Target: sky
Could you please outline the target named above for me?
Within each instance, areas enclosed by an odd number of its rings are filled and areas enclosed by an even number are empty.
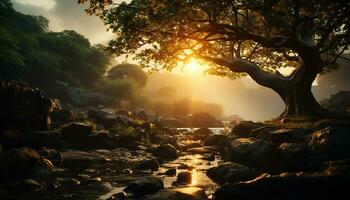
[[[173,86],[181,96],[210,103],[217,103],[222,106],[225,115],[232,115],[237,114],[245,119],[258,121],[263,120],[267,120],[278,116],[284,110],[284,104],[278,95],[270,89],[259,86],[254,81],[249,78],[234,81],[227,78],[209,76],[205,76],[189,74],[173,73],[164,72],[162,73],[156,73],[151,75],[146,89],[151,92],[165,86]],[[53,31],[74,30],[88,38],[92,44],[100,43],[104,44],[110,40],[113,36],[111,32],[106,32],[107,28],[98,17],[87,15],[84,11],[85,5],[78,5],[76,0],[12,0],[15,9],[20,12],[27,14],[38,15],[42,15],[50,20],[49,28]],[[321,90],[316,88],[314,91],[315,96],[320,100],[328,97],[338,91],[332,87],[327,90]],[[346,81],[345,89],[350,89],[350,84],[347,84],[347,76],[344,76]],[[344,75],[341,72],[337,74]]]
[[[14,7],[16,10],[26,14],[41,15],[45,17],[50,20],[49,28],[53,31],[74,30],[88,38],[92,44],[105,43],[112,38],[112,33],[106,32],[107,26],[105,26],[99,18],[95,16],[91,16],[87,15],[84,11],[86,5],[78,5],[76,0],[12,0]]]

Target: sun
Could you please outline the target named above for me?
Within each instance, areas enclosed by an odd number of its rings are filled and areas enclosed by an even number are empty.
[[[188,62],[184,65],[182,69],[183,73],[187,74],[188,75],[203,75],[203,73],[205,69],[204,65],[194,58],[190,58]]]

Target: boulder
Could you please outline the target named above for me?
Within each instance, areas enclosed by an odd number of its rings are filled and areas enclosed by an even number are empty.
[[[178,158],[179,154],[178,150],[172,145],[170,144],[163,144],[159,146],[153,151],[153,153],[155,156],[165,160],[169,160],[176,159]]]
[[[100,132],[93,131],[91,135],[88,136],[89,146],[90,148],[103,149],[110,149],[115,147],[114,140],[110,136],[108,132],[104,131],[98,131]]]
[[[46,159],[38,159],[33,165],[31,169],[30,177],[37,177],[41,178],[50,176],[53,172],[53,170],[54,166],[50,160]]]
[[[332,164],[333,168],[320,173],[305,173],[301,172],[297,173],[285,173],[278,175],[274,175],[264,174],[257,178],[250,181],[224,185],[215,192],[214,199],[218,200],[237,199],[270,199],[274,200],[287,199],[300,199],[307,200],[312,199],[316,200],[321,199],[333,199],[335,195],[345,197],[348,195],[348,185],[350,184],[349,161],[341,164]]]
[[[282,153],[283,160],[284,165],[283,168],[287,171],[305,171],[316,170],[317,168],[317,164],[316,160],[312,157],[311,151],[307,144],[301,143],[282,143],[279,147]]]
[[[230,143],[227,141],[229,141],[227,136],[225,135],[215,134],[210,136],[204,140],[204,145],[209,146],[213,146],[224,147],[228,145],[226,144]]]
[[[185,172],[180,172],[177,177],[176,184],[180,185],[184,185],[191,184],[192,180],[192,173],[187,171]]]
[[[42,96],[41,92],[37,89],[25,84],[13,81],[0,81],[0,131],[8,129],[24,129],[47,130],[50,126],[48,114],[52,107],[52,104],[50,99]]]
[[[205,192],[203,188],[195,187],[180,187],[182,188],[166,189],[161,190],[154,194],[146,198],[145,200],[206,200],[207,198]]]
[[[278,144],[285,143],[290,143],[305,142],[307,138],[311,132],[311,130],[307,129],[299,128],[296,128],[292,129],[282,129],[272,130],[269,135],[270,135],[270,140],[274,143]]]
[[[225,161],[230,161],[245,165],[249,167],[254,168],[271,171],[277,170],[280,166],[281,161],[280,158],[280,153],[279,149],[269,142],[263,140],[252,138],[239,138],[232,141],[227,150],[226,154],[224,158]]]
[[[26,179],[24,180],[18,185],[17,189],[23,191],[34,191],[41,190],[43,187],[44,186],[37,181],[32,179]]]
[[[63,139],[67,141],[74,146],[85,146],[89,143],[88,138],[91,133],[92,135],[93,126],[88,124],[83,123],[79,123],[73,122],[62,127],[61,130],[62,135]]]
[[[176,176],[177,172],[176,168],[171,168],[167,170],[166,170],[164,174],[168,176]]]
[[[153,157],[153,159],[145,160],[141,162],[137,165],[136,169],[143,170],[148,170],[148,169],[152,171],[156,171],[158,170],[160,166],[160,165],[156,158],[155,160]]]
[[[53,169],[52,163],[48,160],[44,159],[40,159],[40,155],[34,150],[29,148],[21,148],[19,149],[14,149],[2,152],[0,155],[0,181],[19,179],[30,177],[43,177],[51,173]]]
[[[332,126],[325,128],[315,132],[312,135],[309,145],[316,157],[322,160],[334,160],[345,159],[350,158],[350,127],[335,127]]]
[[[250,132],[255,129],[262,127],[264,125],[261,123],[257,123],[250,121],[243,121],[239,122],[232,127],[231,134],[232,134],[239,137],[250,137]]]
[[[96,123],[101,124],[106,128],[108,129],[122,122],[116,114],[108,110],[102,109],[94,109],[89,111],[89,118],[94,120]]]
[[[128,193],[129,196],[133,196],[137,198],[145,196],[151,194],[155,193],[164,188],[164,186],[163,182],[160,178],[154,177],[147,177],[131,182],[124,190],[124,192]]]
[[[62,138],[61,134],[59,130],[51,130],[47,131],[33,131],[27,132],[23,134],[23,140],[22,142],[23,146],[26,146],[31,148],[38,149],[42,147],[46,147],[50,148],[59,149],[63,147]]]
[[[116,115],[121,115],[129,117],[131,116],[131,112],[127,110],[120,109],[116,111]]]
[[[208,137],[208,136],[213,135],[213,133],[210,129],[206,128],[198,128],[200,129],[195,130],[193,134],[194,134],[194,139],[198,140],[202,140]]]
[[[231,162],[226,162],[215,167],[208,169],[206,173],[209,178],[216,182],[220,184],[229,183],[235,183],[241,181],[245,181],[253,179],[258,176],[258,173],[254,170],[243,165]]]

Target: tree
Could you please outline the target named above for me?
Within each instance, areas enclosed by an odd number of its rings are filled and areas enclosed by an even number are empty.
[[[123,64],[119,64],[114,67],[108,71],[108,78],[113,79],[132,79],[137,83],[139,87],[144,87],[146,84],[148,80],[147,72],[146,74],[139,65],[124,63]]]
[[[118,55],[135,53],[144,66],[150,66],[156,69],[161,68],[171,69],[180,62],[186,62],[189,58],[193,57],[202,59],[213,64],[210,73],[237,78],[247,74],[259,84],[276,91],[286,104],[286,108],[279,118],[295,116],[324,116],[328,114],[315,99],[311,91],[311,86],[317,75],[333,68],[337,59],[342,58],[342,54],[348,47],[350,40],[349,30],[350,26],[350,7],[347,1],[339,0],[209,0],[133,0],[129,3],[115,3],[111,0],[91,0],[87,12],[102,17],[105,23],[112,29],[116,36],[109,44],[109,49]],[[276,70],[283,67],[291,67],[295,68],[292,74],[285,77]],[[82,4],[88,0],[78,0]]]

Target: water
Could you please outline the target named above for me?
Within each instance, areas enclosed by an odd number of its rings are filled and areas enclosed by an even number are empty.
[[[224,134],[229,132],[231,130],[227,127],[214,127],[210,128],[207,129],[209,129],[215,134],[221,134],[225,133]],[[191,132],[199,129],[201,128],[177,128],[177,130]]]
[[[173,182],[176,182],[177,176],[172,177],[164,175],[165,171],[170,168],[177,168],[181,165],[187,165],[191,167],[190,169],[177,169],[177,173],[188,171],[192,173],[192,182],[187,186],[192,186],[204,188],[209,199],[218,186],[205,175],[206,170],[214,166],[217,166],[221,159],[217,151],[207,148],[199,147],[192,150],[183,151],[178,159],[168,162],[163,163],[158,171],[154,172],[148,171],[134,171],[130,174],[126,173],[123,169],[134,169],[137,163],[144,159],[152,156],[152,154],[142,150],[131,151],[126,149],[121,148],[112,150],[72,151],[73,150],[62,152],[63,158],[63,163],[55,165],[55,172],[53,177],[43,189],[35,192],[31,191],[7,190],[8,199],[64,200],[97,200],[95,199],[105,200],[117,193],[122,191],[132,181],[148,176],[156,176],[162,178],[165,188],[174,188]],[[191,140],[187,134],[181,134],[177,137],[179,143],[186,144],[200,142]],[[202,157],[209,154],[215,154],[215,159],[211,161],[206,160]],[[226,128],[209,128],[216,134],[223,132]],[[57,184],[58,188],[52,188],[53,183]],[[186,129],[180,129],[192,131],[198,128]]]

